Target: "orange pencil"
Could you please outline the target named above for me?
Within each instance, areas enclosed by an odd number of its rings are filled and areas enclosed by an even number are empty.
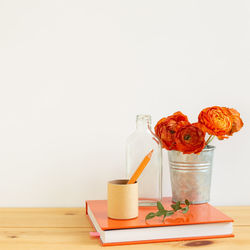
[[[139,166],[136,170],[133,175],[130,179],[127,184],[132,184],[136,182],[142,172],[149,162],[151,158],[153,151],[152,149],[149,153],[150,154],[147,154]]]

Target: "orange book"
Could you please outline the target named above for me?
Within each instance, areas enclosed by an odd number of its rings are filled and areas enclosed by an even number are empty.
[[[103,246],[112,245],[137,244],[142,243],[162,242],[184,240],[233,237],[233,220],[208,203],[197,205],[190,205],[190,209],[186,214],[178,213],[166,218],[163,224],[161,216],[145,221],[145,218],[148,213],[157,211],[157,207],[139,207],[139,215],[137,218],[128,220],[118,220],[107,218],[107,200],[91,200],[86,202],[86,213],[95,229],[99,233],[101,242]],[[162,203],[166,209],[170,209],[171,202],[171,198],[164,198]]]

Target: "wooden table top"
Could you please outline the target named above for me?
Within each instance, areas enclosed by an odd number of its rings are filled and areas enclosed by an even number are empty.
[[[93,230],[86,216],[84,208],[0,208],[0,250],[24,250],[49,249],[53,250],[62,249],[72,250],[91,249],[130,249],[192,249],[194,248],[228,250],[245,249],[250,250],[250,207],[245,206],[237,207],[217,207],[222,211],[235,220],[234,225],[234,230],[235,238],[227,238],[206,240],[188,241],[169,242],[161,243],[145,244],[103,247],[100,244],[98,239],[89,237],[89,232]]]

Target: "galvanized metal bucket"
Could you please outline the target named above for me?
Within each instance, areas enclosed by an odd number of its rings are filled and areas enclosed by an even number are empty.
[[[179,201],[183,202],[187,199],[194,204],[198,204],[207,203],[210,198],[210,192],[212,169],[213,155],[215,147],[208,145],[201,153],[197,154],[183,154],[182,152],[171,150],[173,151],[168,151],[169,164],[170,168],[170,172],[172,191],[172,199],[174,202]]]

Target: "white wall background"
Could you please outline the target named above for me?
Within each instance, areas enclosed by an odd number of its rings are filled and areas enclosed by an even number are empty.
[[[82,206],[85,199],[102,199],[106,197],[106,182],[111,179],[122,177],[124,172],[124,150],[126,137],[135,129],[135,116],[139,113],[150,113],[153,117],[153,125],[161,118],[179,110],[188,115],[191,121],[196,121],[198,114],[202,108],[214,105],[234,107],[240,111],[245,123],[244,129],[227,141],[217,142],[212,183],[212,203],[216,205],[250,205],[250,163],[249,159],[250,145],[249,135],[250,113],[250,1],[237,0],[157,1],[133,0],[119,1],[41,0],[0,0],[0,7],[0,207],[29,206]],[[167,176],[164,183],[164,194],[170,194],[170,188]]]

